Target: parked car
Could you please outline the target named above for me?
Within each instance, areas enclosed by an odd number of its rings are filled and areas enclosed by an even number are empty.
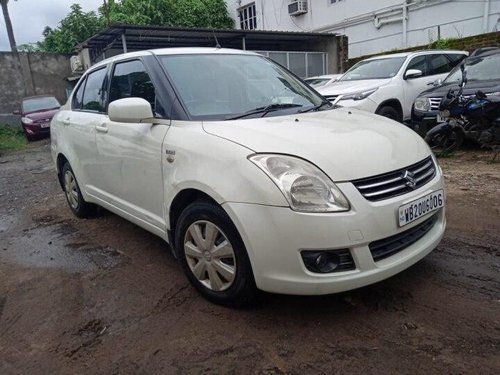
[[[500,96],[500,49],[489,49],[475,54],[465,60],[467,75],[467,83],[463,90],[464,97],[471,97],[479,90],[488,95]],[[461,73],[460,66],[456,66],[442,83],[421,93],[413,105],[411,126],[417,132],[423,136],[438,123],[443,120],[439,116],[439,107],[442,100],[450,90],[458,91],[461,78]]]
[[[350,69],[336,82],[322,88],[318,88],[319,92],[328,99],[337,103],[341,106],[360,109],[387,117],[400,122],[410,120],[412,104],[418,95],[437,79],[444,79],[449,72],[467,56],[467,51],[449,51],[429,50],[423,51],[394,54],[374,57],[359,62]]]
[[[247,51],[206,48],[173,48],[120,55],[96,64],[83,76],[69,100],[54,117],[51,130],[52,152],[59,179],[70,208],[77,217],[86,217],[97,204],[161,237],[170,244],[190,282],[209,300],[224,304],[248,303],[256,295],[256,289],[272,292],[305,295],[328,294],[356,288],[385,279],[416,263],[436,247],[445,229],[443,181],[442,173],[427,144],[413,131],[390,120],[364,112],[335,107],[285,69],[263,56]]]
[[[304,81],[313,87],[319,87],[327,85],[334,82],[339,79],[342,75],[343,74],[328,74],[330,75],[326,75],[311,77],[304,79]]]
[[[26,137],[30,141],[48,136],[50,135],[50,124],[54,114],[60,109],[60,104],[56,98],[52,96],[34,96],[25,98],[22,101],[20,110],[14,111],[14,115],[21,115],[21,124]]]

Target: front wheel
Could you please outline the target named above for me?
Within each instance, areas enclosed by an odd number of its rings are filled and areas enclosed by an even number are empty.
[[[185,273],[192,284],[204,297],[213,302],[218,304],[234,306],[249,305],[256,297],[256,288],[251,265],[243,242],[236,228],[224,210],[213,203],[200,201],[189,205],[182,213],[176,226],[175,241],[177,252]]]
[[[433,151],[438,155],[442,155],[450,153],[458,149],[462,144],[465,138],[463,132],[455,128],[450,129],[452,130],[439,132],[431,135],[427,134],[425,139]]]

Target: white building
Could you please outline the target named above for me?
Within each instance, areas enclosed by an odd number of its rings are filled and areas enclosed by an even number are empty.
[[[500,0],[317,0],[226,0],[230,13],[236,21],[237,28],[246,29],[321,32],[327,32],[343,34],[349,38],[349,58],[402,48],[427,44],[440,38],[453,38],[469,36],[496,31],[500,28]]]

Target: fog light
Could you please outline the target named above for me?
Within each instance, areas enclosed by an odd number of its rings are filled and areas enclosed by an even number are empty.
[[[302,258],[307,269],[312,272],[317,273],[327,273],[351,270],[356,268],[352,257],[348,249],[342,249],[340,250],[331,250],[313,251],[307,250],[301,252]]]

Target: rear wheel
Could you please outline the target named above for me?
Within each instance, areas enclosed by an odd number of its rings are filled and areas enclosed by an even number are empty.
[[[189,280],[198,291],[207,299],[218,304],[234,306],[247,305],[254,301],[256,294],[256,288],[250,263],[244,244],[236,228],[224,210],[213,203],[200,201],[189,205],[182,213],[176,226],[175,237],[175,242],[180,261]]]
[[[401,117],[399,113],[394,107],[390,106],[383,106],[375,113],[381,116],[389,118],[396,121],[400,122],[402,121]]]
[[[62,169],[62,183],[66,198],[69,206],[71,210],[77,217],[81,218],[85,218],[91,215],[95,210],[95,206],[92,204],[85,201],[81,193],[78,183],[74,174],[68,162],[66,162]]]

